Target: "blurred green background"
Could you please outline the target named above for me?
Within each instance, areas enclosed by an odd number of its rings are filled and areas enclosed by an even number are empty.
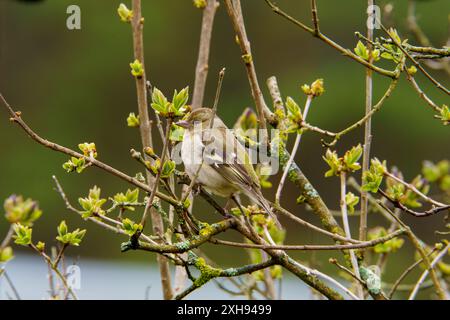
[[[130,148],[140,149],[138,130],[126,128],[126,118],[129,112],[137,112],[134,78],[130,75],[129,64],[133,59],[131,32],[130,26],[120,22],[116,10],[121,1],[50,0],[33,3],[9,0],[0,0],[0,91],[14,108],[22,111],[24,120],[41,135],[62,145],[74,148],[81,142],[96,142],[100,160],[132,175],[142,169],[129,156]],[[270,102],[264,80],[273,75],[277,76],[283,97],[290,95],[303,105],[304,98],[299,89],[299,85],[325,78],[326,94],[313,102],[308,122],[333,131],[340,130],[362,117],[364,108],[364,81],[365,69],[273,13],[262,0],[243,1],[243,9],[259,80],[266,98]],[[54,188],[51,175],[57,175],[73,204],[95,184],[102,188],[103,195],[110,196],[131,186],[97,169],[91,168],[80,174],[66,174],[61,167],[68,157],[46,149],[32,141],[16,126],[10,123],[5,110],[0,108],[0,200],[16,193],[38,200],[44,213],[33,234],[35,239],[53,241],[57,223],[66,218],[70,227],[89,228],[84,244],[79,248],[70,250],[68,254],[104,258],[153,260],[153,256],[140,252],[120,253],[121,237],[86,222],[67,210]],[[373,119],[373,155],[401,168],[408,179],[418,174],[423,159],[437,161],[450,156],[448,129],[433,117],[433,113],[403,78],[398,88]],[[143,4],[145,54],[147,73],[152,83],[168,95],[187,85],[193,86],[202,12],[194,7],[191,1],[173,0],[167,1],[145,0]],[[225,66],[227,70],[218,112],[231,126],[245,107],[253,105],[246,74],[223,3],[217,13],[214,27],[205,105],[212,105],[218,71]],[[366,1],[342,1],[320,0],[319,7],[321,30],[344,47],[353,48],[357,41],[354,31],[366,32]],[[339,208],[337,178],[323,179],[326,166],[321,157],[324,151],[317,134],[304,135],[297,161],[331,208]],[[450,5],[448,0],[420,1],[417,6],[419,22],[435,45],[444,45],[448,36],[448,20]],[[432,232],[442,224],[442,216],[424,219],[406,219],[423,238],[431,242],[439,240]],[[294,16],[310,24],[309,1],[279,0],[278,5]],[[395,1],[392,20],[402,36],[415,42],[406,29],[406,1]],[[308,230],[288,227],[287,243],[319,243],[324,239]],[[246,262],[247,256],[238,250],[207,247],[207,252],[220,262],[228,263],[231,254],[235,263]],[[285,190],[284,205],[306,219],[317,222],[309,211],[294,204],[299,192],[289,184]],[[81,30],[66,29],[66,7],[75,3],[81,7]],[[448,98],[419,74],[417,80],[425,91],[437,102],[448,104]],[[362,142],[363,133],[361,129],[339,141],[338,150],[341,154],[350,146]],[[390,81],[375,74],[374,81],[375,101],[379,98]],[[200,200],[196,206],[198,216],[209,221],[218,220]],[[394,258],[394,265],[404,265],[412,261],[411,252],[403,251]],[[450,78],[442,72],[432,71],[433,75],[448,87]],[[370,227],[382,223],[377,214],[370,214]],[[310,261],[309,253],[292,253],[296,257]],[[1,219],[0,234],[6,232],[6,221]],[[340,255],[326,252],[316,254],[325,257]],[[279,177],[271,179],[276,187]],[[274,189],[266,193],[272,199]],[[377,1],[382,7],[388,1]]]

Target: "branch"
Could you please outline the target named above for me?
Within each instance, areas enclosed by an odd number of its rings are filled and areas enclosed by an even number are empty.
[[[142,76],[138,77],[135,77],[136,81],[137,97],[140,122],[140,132],[143,148],[152,147],[151,123],[149,117],[148,110],[146,73],[145,70],[144,55],[143,32],[143,26],[144,20],[141,13],[141,0],[133,0],[132,3],[133,18],[131,23],[133,34],[133,47],[135,59],[139,60],[144,71]],[[171,299],[173,295],[171,284],[171,279],[168,261],[159,256],[157,258],[160,271],[163,295],[164,299]],[[146,207],[143,218],[147,216],[150,210],[153,230],[155,234],[162,234],[164,227],[162,218],[151,205]],[[147,180],[149,184],[153,181],[153,176],[147,172]],[[154,184],[152,192],[154,196],[158,184],[154,182]]]
[[[346,198],[346,173],[341,171],[340,176],[340,189],[341,191],[340,204],[342,215],[342,220],[344,228],[345,233],[347,238],[352,238],[350,228],[348,221],[347,207]],[[358,261],[354,251],[352,250],[349,251],[351,263],[354,273],[357,278],[360,278],[359,267]],[[361,286],[356,282],[356,292],[360,298],[364,298],[364,293]]]
[[[423,258],[419,259],[406,269],[395,282],[392,286],[388,295],[388,299],[392,299],[393,296],[400,284],[407,275],[416,267],[422,263],[423,263]],[[426,255],[429,257],[436,252],[437,248],[436,247]]]
[[[341,137],[351,131],[361,126],[371,119],[371,118],[376,112],[380,110],[386,100],[389,98],[396,87],[399,79],[394,79],[390,84],[388,88],[380,100],[371,109],[365,116],[358,121],[346,128],[335,134],[334,140],[330,143],[323,142],[328,146],[334,146]]]
[[[140,250],[158,253],[183,253],[191,250],[198,247],[209,240],[213,236],[223,232],[237,225],[234,219],[228,219],[209,225],[205,232],[200,231],[200,235],[194,237],[174,244],[153,244],[139,241],[138,243],[134,243],[131,241],[122,244],[122,252],[130,250]]]
[[[441,90],[448,95],[450,95],[450,91],[436,80],[422,67],[420,63],[413,58],[410,54],[389,32],[380,21],[380,25],[384,32],[390,37],[392,41],[403,53],[427,78],[439,89]]]
[[[202,26],[201,27],[199,51],[196,68],[195,79],[192,101],[192,109],[194,110],[203,106],[203,101],[208,71],[208,64],[210,48],[211,38],[215,14],[219,4],[216,0],[207,0],[207,6],[203,10]]]
[[[401,227],[405,229],[408,236],[411,242],[416,249],[419,253],[425,264],[430,273],[431,279],[436,289],[437,294],[441,300],[446,300],[446,295],[440,283],[437,275],[435,270],[428,257],[424,249],[421,241],[403,221],[393,212],[386,205],[379,201],[379,203],[383,208],[389,212],[394,219],[398,222]]]
[[[372,133],[371,117],[369,117],[365,123],[363,152],[362,171],[361,173],[363,177],[365,172],[369,170]],[[362,190],[361,197],[361,202],[360,207],[361,211],[359,231],[359,240],[365,240],[367,236],[368,193],[368,192]],[[367,68],[365,79],[365,114],[366,116],[371,113],[373,98],[373,75],[371,69]],[[369,63],[373,63],[373,59],[372,55],[373,47],[370,42],[373,41],[373,29],[368,25],[367,32],[367,37],[369,41],[368,49]],[[368,8],[374,7],[374,0],[367,0]],[[375,20],[374,13],[373,11],[368,13],[370,19]]]
[[[409,208],[400,202],[400,201],[390,198],[383,190],[379,189],[378,192],[396,207],[416,217],[427,217],[438,213],[442,211],[445,211],[450,209],[450,205],[445,205],[431,208],[431,209],[425,211],[419,212],[413,210]]]
[[[289,15],[278,7],[274,5],[271,0],[265,0],[269,6],[275,13],[279,15],[316,37],[335,49],[340,52],[344,55],[352,59],[376,72],[380,74],[394,79],[398,76],[398,72],[386,70],[368,62],[355,54],[350,50],[344,48],[335,42],[324,35],[320,31],[316,34],[315,30],[305,25],[299,21]]]
[[[297,133],[295,142],[288,161],[284,169],[283,174],[278,186],[275,197],[275,203],[279,204],[280,203],[281,195],[282,190],[289,171],[295,158],[296,153],[297,153],[299,145],[301,141],[302,134]],[[305,121],[313,98],[313,95],[308,95],[305,105],[303,114],[303,118]]]
[[[253,98],[255,102],[257,113],[258,113],[259,127],[263,129],[267,129],[266,120],[273,117],[272,113],[266,104],[259,85],[255,68],[249,40],[248,41],[241,9],[240,0],[225,0],[225,5],[226,5],[228,14],[232,22],[234,30],[237,36],[242,55],[242,58],[245,64]]]
[[[254,272],[259,270],[267,268],[277,263],[274,260],[270,259],[261,263],[246,265],[241,267],[224,269],[214,268],[207,265],[208,274],[201,274],[200,278],[196,279],[192,285],[183,292],[176,296],[174,300],[181,300],[196,289],[200,288],[202,286],[211,280],[220,277],[235,277],[240,276],[246,274],[250,274]]]
[[[409,300],[414,300],[418,292],[421,285],[432,269],[447,253],[447,252],[450,248],[450,244],[447,244],[441,251],[434,259],[431,263],[429,268],[428,268],[423,272],[421,276],[417,282],[408,299]],[[445,301],[446,300],[446,296],[444,291],[443,293],[443,297]]]
[[[84,155],[80,153],[45,139],[36,134],[21,118],[21,111],[14,112],[11,107],[4,98],[2,94],[0,94],[0,99],[10,115],[10,121],[17,123],[33,140],[48,148],[61,153],[78,158],[85,158],[86,162],[91,164],[123,180],[149,193],[152,191],[149,186],[130,176],[98,160],[91,157],[84,157]],[[175,199],[160,192],[156,192],[156,196],[162,200],[167,202],[175,206],[181,206],[181,204]]]
[[[378,244],[386,242],[406,232],[404,229],[400,229],[383,237],[359,243],[353,244],[324,245],[264,245],[245,243],[241,243],[229,241],[221,240],[213,238],[210,239],[209,242],[217,245],[223,245],[235,247],[254,249],[261,249],[292,250],[306,251],[311,250],[337,250],[360,249],[365,248],[372,247]]]

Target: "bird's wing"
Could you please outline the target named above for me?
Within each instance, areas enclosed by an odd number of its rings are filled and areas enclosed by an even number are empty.
[[[205,145],[207,145],[205,152],[205,158],[218,173],[231,183],[245,188],[249,191],[254,191],[260,188],[258,177],[252,165],[247,151],[237,139],[231,131],[223,128],[215,128],[209,132],[211,132],[210,136],[206,138]]]

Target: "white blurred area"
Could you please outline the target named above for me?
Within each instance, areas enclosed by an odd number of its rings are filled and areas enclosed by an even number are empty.
[[[161,285],[156,264],[126,263],[115,261],[80,259],[75,262],[80,271],[79,285],[80,289],[75,291],[80,299],[97,299],[101,300],[108,299],[161,299]],[[40,300],[49,298],[49,286],[47,266],[41,257],[25,254],[17,254],[5,267],[7,275],[14,285],[21,299],[27,299]],[[282,284],[282,299],[311,299],[310,290],[299,280],[286,276]],[[212,281],[189,295],[186,299],[243,299],[243,297],[232,296],[219,289],[215,283]],[[0,279],[0,300],[17,299],[3,275]],[[226,280],[219,279],[227,288],[234,289]],[[67,267],[73,264],[74,259],[67,257],[66,261]]]

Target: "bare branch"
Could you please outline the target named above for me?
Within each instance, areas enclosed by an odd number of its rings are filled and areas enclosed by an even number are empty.
[[[194,87],[192,99],[192,109],[194,110],[203,106],[203,102],[208,72],[208,64],[210,48],[211,38],[215,14],[219,4],[216,0],[207,0],[207,6],[203,10],[202,27],[201,25],[200,42],[196,70]]]

